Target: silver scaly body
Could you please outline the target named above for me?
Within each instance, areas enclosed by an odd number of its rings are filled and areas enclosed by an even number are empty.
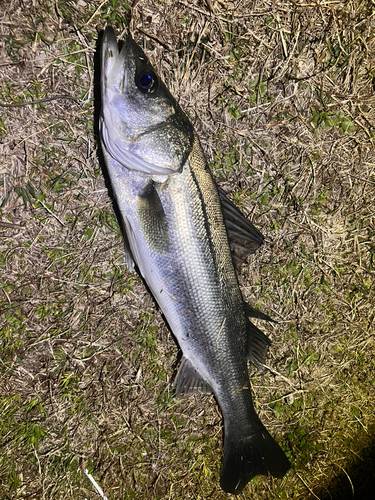
[[[220,486],[227,492],[239,493],[253,476],[269,473],[281,478],[290,467],[285,455],[263,426],[253,408],[247,365],[247,361],[262,362],[270,341],[248,319],[248,315],[268,319],[244,303],[238,284],[231,253],[231,245],[234,259],[251,252],[262,243],[262,237],[218,190],[209,171],[200,143],[189,121],[153,69],[140,47],[128,36],[120,53],[112,28],[106,28],[102,44],[102,112],[100,122],[101,144],[113,190],[120,210],[125,231],[127,265],[132,271],[135,263],[162,311],[183,352],[183,358],[175,383],[177,393],[199,390],[215,394],[224,418],[224,456]]]

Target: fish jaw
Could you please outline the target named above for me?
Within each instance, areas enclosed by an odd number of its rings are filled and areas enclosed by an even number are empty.
[[[113,158],[124,167],[150,175],[170,175],[180,172],[191,150],[193,139],[193,127],[153,68],[141,48],[128,35],[119,51],[113,30],[109,27],[104,31],[101,54],[101,90],[102,108],[100,120],[100,134],[102,143]],[[142,87],[143,78],[149,78],[153,86],[149,90]]]

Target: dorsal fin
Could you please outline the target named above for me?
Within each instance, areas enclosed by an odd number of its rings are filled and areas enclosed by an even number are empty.
[[[255,318],[276,323],[278,323],[277,322],[267,315],[249,305],[248,303],[244,302],[244,307],[246,316],[248,317]]]
[[[231,250],[232,258],[235,268],[239,269],[240,265],[245,262],[246,258],[253,253],[263,244],[264,238],[260,231],[253,226],[245,217],[241,212],[227,197],[225,192],[218,186],[218,193],[220,198],[224,221],[226,228],[229,242]]]
[[[248,360],[252,362],[256,366],[260,369],[264,363],[265,365],[268,348],[271,344],[271,340],[259,329],[252,323],[248,319],[247,321],[248,347]]]
[[[192,364],[188,359],[183,356],[181,362],[180,366],[173,385],[177,397],[182,393],[186,394],[190,394],[200,392],[204,393],[209,394],[213,392],[211,387],[207,381],[203,379],[203,378],[198,371]]]

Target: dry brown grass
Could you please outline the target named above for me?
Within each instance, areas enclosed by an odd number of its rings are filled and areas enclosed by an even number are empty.
[[[218,182],[266,236],[266,244],[243,269],[239,280],[245,297],[280,322],[276,325],[262,325],[273,340],[268,369],[252,378],[258,413],[293,461],[293,469],[282,481],[262,477],[250,484],[240,498],[341,499],[374,497],[374,318],[375,194],[374,113],[375,105],[374,4],[370,1],[327,2],[187,1],[135,2],[131,11],[123,1],[13,1],[0,3],[0,246],[1,434],[0,497],[5,499],[100,498],[83,472],[87,467],[110,498],[178,499],[227,498],[218,485],[221,456],[221,417],[213,398],[198,396],[174,401],[171,387],[178,351],[158,311],[138,277],[126,271],[121,235],[98,159],[94,115],[97,110],[94,59],[99,31],[111,23],[120,33],[129,25],[134,38],[143,45],[170,88],[194,122]],[[75,97],[29,104],[55,95]]]

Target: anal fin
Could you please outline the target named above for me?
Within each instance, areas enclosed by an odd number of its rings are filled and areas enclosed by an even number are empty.
[[[173,385],[175,390],[176,396],[177,397],[182,393],[186,394],[190,394],[200,392],[210,394],[213,392],[211,387],[209,383],[201,377],[198,371],[187,358],[183,357],[176,377]]]

